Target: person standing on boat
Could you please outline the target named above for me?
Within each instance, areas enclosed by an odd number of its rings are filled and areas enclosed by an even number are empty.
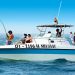
[[[14,36],[11,30],[7,32],[9,33],[5,35],[7,35],[7,45],[11,45],[12,43],[12,39],[13,41]]]
[[[54,21],[55,25],[59,24],[58,23],[58,21],[56,17],[55,16]]]
[[[70,37],[72,45],[74,42],[73,36],[74,37],[72,33],[73,32],[70,32]]]
[[[57,27],[56,32],[56,37],[59,37],[59,29]]]
[[[75,44],[75,31],[74,34],[74,39],[73,37],[74,41],[74,46]]]
[[[60,27],[59,32],[59,37],[61,37],[62,29],[62,27]]]

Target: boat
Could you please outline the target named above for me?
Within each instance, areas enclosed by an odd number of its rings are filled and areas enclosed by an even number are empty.
[[[70,43],[64,35],[66,35],[63,33],[65,33],[64,29],[68,27],[73,27],[73,25],[66,25],[62,24],[61,26],[61,24],[57,25],[53,24],[54,25],[41,25],[37,26],[37,29],[39,29],[40,33],[37,37],[32,37],[32,42],[26,43],[26,41],[23,45],[22,40],[20,40],[16,42],[11,45],[6,45],[0,46],[0,49],[50,49],[48,50],[53,49],[51,50],[56,49],[60,49],[58,50],[62,49],[61,50],[66,49],[70,50],[68,49],[75,49],[75,45],[71,44]],[[55,30],[56,31],[56,30],[61,28],[62,26],[62,31],[61,36],[57,35],[57,32],[54,33],[56,34],[54,34],[50,31],[46,32],[47,27],[48,28],[54,28]],[[42,30],[40,29],[41,27],[43,29]],[[45,29],[44,31],[43,28]]]
[[[68,60],[72,60],[75,61],[74,58],[75,60],[75,47],[72,43],[71,45],[70,42],[64,37],[65,33],[64,35],[65,31],[63,30],[62,29],[62,33],[60,37],[55,35],[57,34],[56,33],[54,34],[50,31],[46,32],[46,29],[49,28],[54,28],[56,30],[58,28],[62,27],[64,30],[64,28],[73,27],[73,25],[65,25],[67,24],[63,25],[65,24],[60,25],[62,24],[54,25],[56,24],[52,24],[50,25],[42,25],[36,26],[37,28],[40,32],[40,33],[37,37],[33,37],[32,41],[33,42],[29,43],[22,44],[22,41],[21,40],[16,42],[11,45],[4,45],[0,46],[0,57],[3,58],[18,60],[23,60],[38,61],[44,61],[57,59],[61,58],[59,59],[63,58]],[[44,31],[43,29],[41,30],[40,28],[44,28]]]

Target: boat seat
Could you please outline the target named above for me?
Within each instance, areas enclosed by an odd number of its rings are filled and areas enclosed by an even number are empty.
[[[42,37],[47,38],[51,37],[51,33],[48,33],[46,34]]]

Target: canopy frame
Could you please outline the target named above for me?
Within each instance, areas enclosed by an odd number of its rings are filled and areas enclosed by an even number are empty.
[[[54,24],[50,25],[41,25],[37,26],[37,28],[40,32],[40,35],[46,34],[45,33],[48,27],[49,28],[58,28],[62,27],[62,32],[63,34],[61,35],[64,35],[64,29],[69,27],[73,27],[73,25],[68,25],[64,24],[66,25],[61,24],[57,25],[59,24],[55,25],[57,24]],[[46,29],[44,31],[43,27],[44,28]],[[42,29],[40,29],[41,27]]]

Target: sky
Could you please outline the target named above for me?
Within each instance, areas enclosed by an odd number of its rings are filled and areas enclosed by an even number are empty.
[[[53,24],[54,17],[57,17],[58,13],[59,5],[60,7],[60,2],[61,0],[0,0],[0,20],[2,20],[4,24],[7,31],[10,30],[12,30],[14,34],[18,33],[16,34],[31,33],[38,33],[38,30],[36,28],[37,25],[48,24]],[[75,0],[62,0],[62,4],[61,7],[59,16],[58,21],[59,19],[59,24],[70,24],[75,25]],[[5,33],[4,29],[1,23],[0,24],[0,33]],[[75,30],[74,26],[71,30],[74,32]]]

